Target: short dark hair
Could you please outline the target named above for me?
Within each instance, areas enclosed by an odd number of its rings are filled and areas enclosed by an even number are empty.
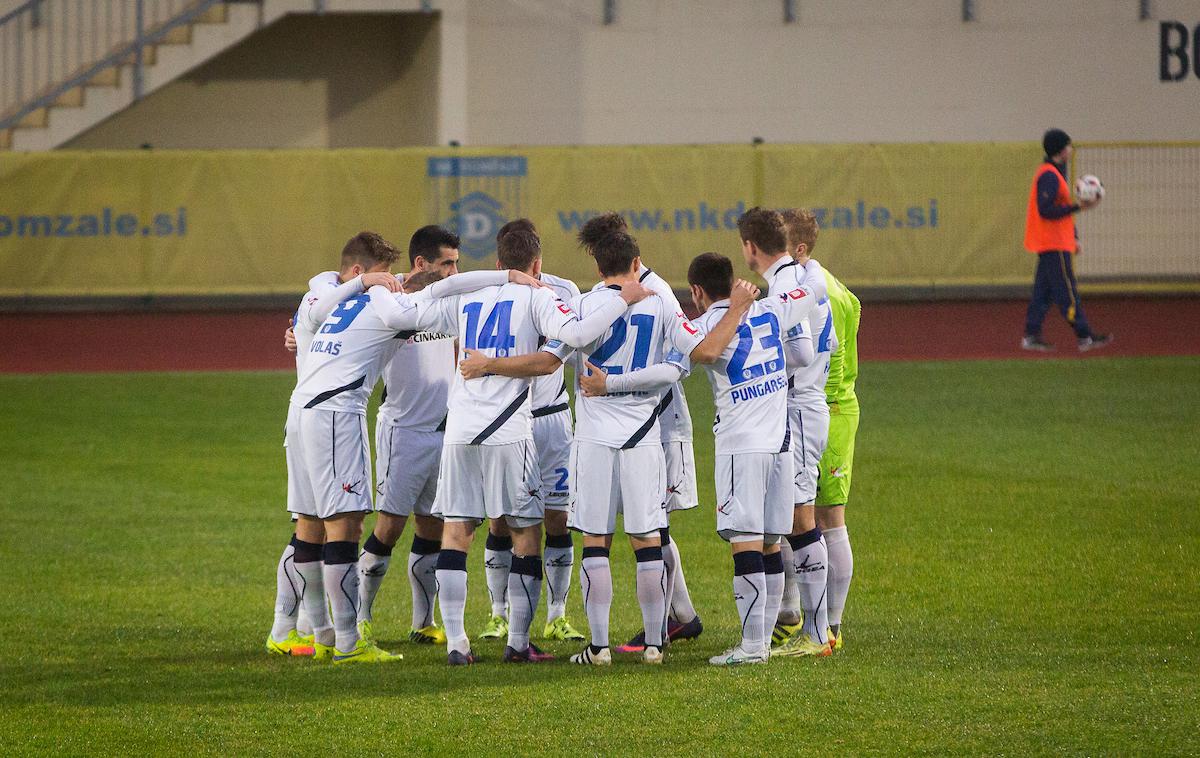
[[[344,247],[341,254],[341,270],[347,270],[357,263],[365,268],[371,268],[379,264],[386,263],[390,266],[400,257],[400,252],[390,243],[377,233],[368,231],[363,231],[351,238]]]
[[[404,287],[404,291],[408,293],[412,293],[420,291],[429,285],[440,281],[444,278],[439,270],[435,268],[412,274],[405,280]]]
[[[531,232],[536,235],[537,231],[533,222],[527,218],[519,218],[508,222],[499,229],[496,235],[496,240],[498,244],[502,238],[511,232],[519,230]]]
[[[733,266],[731,260],[727,257],[714,252],[707,252],[696,256],[690,263],[687,274],[688,283],[699,287],[713,300],[720,300],[730,297],[734,280]]]
[[[527,271],[541,256],[541,243],[537,235],[531,231],[523,229],[515,229],[500,237],[497,242],[497,258],[501,268],[520,271]]]
[[[753,243],[762,253],[775,254],[787,251],[787,240],[782,216],[778,211],[757,206],[748,210],[740,216],[737,223],[741,239]]]
[[[813,212],[807,209],[793,208],[781,212],[784,221],[785,231],[789,252],[794,252],[800,243],[804,243],[810,255],[815,246],[819,232],[819,225]]]
[[[609,212],[587,220],[583,225],[577,235],[577,239],[580,245],[586,249],[589,254],[594,254],[595,247],[605,236],[617,232],[627,233],[628,229],[627,223],[622,216],[614,212]]]
[[[613,231],[595,240],[590,246],[591,253],[595,259],[601,275],[605,277],[616,276],[627,273],[631,270],[634,260],[640,256],[640,250],[635,239],[624,231]]]
[[[441,258],[441,248],[445,247],[456,249],[460,247],[460,240],[459,236],[444,228],[436,225],[428,225],[417,230],[410,239],[408,251],[410,266],[414,266],[418,257],[424,258],[428,263],[433,263]]]

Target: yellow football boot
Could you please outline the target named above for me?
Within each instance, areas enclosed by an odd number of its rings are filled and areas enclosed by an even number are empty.
[[[352,650],[344,653],[336,650],[333,651],[332,660],[334,665],[357,663],[383,663],[399,661],[403,659],[403,655],[388,652],[380,648],[374,643],[360,638]]]
[[[266,643],[266,648],[269,653],[279,655],[304,656],[311,656],[315,653],[311,642],[307,642],[293,629],[283,641],[275,641],[269,633]]]

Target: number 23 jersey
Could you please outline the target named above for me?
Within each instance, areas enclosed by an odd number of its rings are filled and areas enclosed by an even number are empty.
[[[799,324],[803,325],[816,299],[801,288],[788,293],[769,296],[753,303],[739,327],[735,338],[714,363],[705,367],[713,390],[716,412],[713,428],[716,454],[757,453],[781,453],[790,449],[787,419],[788,378],[783,343],[788,330]],[[714,304],[695,321],[704,334],[715,327],[728,309],[728,299]]]

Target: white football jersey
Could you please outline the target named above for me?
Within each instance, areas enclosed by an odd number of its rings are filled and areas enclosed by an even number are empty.
[[[297,344],[297,348],[295,357],[298,377],[302,371],[304,362],[314,335],[320,324],[312,325],[309,313],[322,294],[334,289],[339,285],[340,274],[335,271],[327,271],[314,276],[309,282],[309,290],[302,299],[292,318],[292,326]]]
[[[791,292],[769,296],[752,304],[732,340],[715,363],[705,366],[714,395],[716,414],[713,426],[716,454],[755,453],[778,453],[790,450],[787,417],[787,394],[788,378],[783,340],[790,329],[804,324],[817,298],[800,288],[794,288]],[[704,334],[712,330],[728,310],[729,300],[722,300],[714,304],[696,320],[696,325]]]
[[[665,405],[660,420],[660,438],[663,443],[674,442],[692,442],[693,430],[690,413],[682,383],[675,383],[667,394],[669,402]],[[683,310],[670,285],[659,275],[644,265],[640,265],[638,272],[639,281],[646,287],[654,292],[673,308],[675,313],[683,317]]]
[[[568,397],[565,383],[564,368],[561,367],[551,375],[534,378],[532,386],[532,407],[534,411],[568,403]],[[540,281],[549,287],[559,299],[566,303],[572,302],[580,293],[578,286],[572,281],[543,272],[540,277]]]
[[[808,321],[814,331],[811,335],[815,358],[808,366],[791,366],[789,380],[789,400],[792,404],[825,403],[825,385],[827,380],[831,353],[837,347],[837,339],[833,326],[832,313],[828,300],[823,270],[816,261],[810,259],[804,267],[787,256],[778,261],[764,273],[764,279],[769,282],[769,294],[774,295],[787,292],[799,287],[815,295],[817,304],[810,315]],[[787,334],[787,340],[795,339],[799,332]]]
[[[520,356],[537,352],[543,337],[554,341],[571,330],[577,333],[582,326],[573,309],[554,295],[551,289],[506,284],[439,301],[430,309],[431,318],[424,328],[458,335],[461,350],[477,350],[494,357]],[[491,375],[467,381],[457,371],[450,395],[445,444],[502,445],[532,438],[530,391],[531,379]],[[615,317],[620,311],[614,306],[599,316],[607,319]]]
[[[598,339],[576,351],[554,341],[548,342],[544,349],[565,360],[570,357],[577,376],[586,369],[584,362],[590,362],[611,375],[627,373],[664,361],[672,363],[687,371],[686,357],[703,339],[697,328],[676,309],[675,304],[657,296],[651,296],[627,308]],[[663,391],[640,391],[588,397],[576,392],[576,439],[626,450],[641,445],[662,445],[659,416],[664,412],[667,389]],[[582,318],[620,297],[618,286],[599,283],[593,290],[576,298],[573,305]]]
[[[439,332],[410,330],[394,334],[395,349],[391,351],[383,373],[383,400],[378,413],[377,423],[423,432],[444,430],[449,394],[456,372],[454,335]]]
[[[291,402],[301,407],[365,413],[369,396],[380,376],[389,355],[398,329],[386,325],[368,292],[350,298],[339,304],[317,331],[310,344]],[[424,290],[411,297],[400,293],[394,295],[397,304],[408,314],[408,328],[417,328],[421,310],[416,303],[421,302],[428,308],[429,300]]]

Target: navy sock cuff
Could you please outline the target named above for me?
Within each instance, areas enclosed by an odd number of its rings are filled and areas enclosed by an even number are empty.
[[[386,545],[376,538],[373,532],[363,545],[363,550],[379,556],[386,557],[392,555],[393,546]]]
[[[549,548],[573,548],[572,534],[568,533],[561,535],[553,535],[547,534],[545,540],[545,546]]]
[[[465,552],[456,550],[442,549],[439,553],[436,566],[436,570],[453,570],[466,571],[467,554]]]
[[[790,546],[794,551],[802,549],[807,546],[820,540],[822,536],[819,526],[812,529],[799,535],[790,536],[787,538]]]
[[[503,535],[496,535],[489,532],[487,536],[485,545],[486,549],[496,551],[502,551],[511,550],[513,545],[511,536]]]
[[[669,527],[664,527],[659,530],[661,545],[665,546],[669,544],[671,540],[670,539]]]
[[[441,542],[437,540],[431,540],[415,535],[412,542],[411,552],[418,555],[428,555],[436,553],[441,550]]]
[[[661,546],[651,546],[635,550],[635,558],[637,562],[661,561],[663,557]]]
[[[762,553],[757,551],[751,550],[733,554],[734,570],[735,577],[744,575],[764,572],[764,557]]]
[[[294,532],[290,539],[288,544],[294,548],[296,548],[295,547],[297,543],[297,538]]]
[[[356,541],[335,541],[325,543],[324,547],[323,556],[324,562],[328,565],[342,565],[357,562],[358,556],[358,546]]]
[[[595,558],[601,558],[608,559],[611,551],[607,548],[601,547],[592,547],[584,546],[582,553],[582,559]]]
[[[764,554],[763,558],[764,570],[766,574],[782,574],[784,571],[784,565],[782,555],[779,551],[769,554]]]
[[[540,580],[543,575],[543,565],[540,556],[521,556],[513,555],[510,573],[527,576]]]
[[[323,550],[323,545],[319,543],[314,543],[308,542],[295,538],[294,544],[295,546],[294,563],[300,563],[317,562],[322,560]]]

